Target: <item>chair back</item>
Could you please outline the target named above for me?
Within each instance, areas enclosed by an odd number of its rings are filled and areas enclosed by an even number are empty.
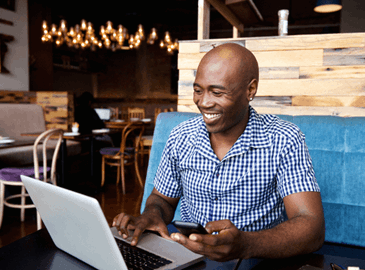
[[[38,146],[41,142],[42,144],[43,169],[43,181],[47,182],[50,181],[51,183],[56,185],[56,164],[59,151],[62,139],[63,133],[63,129],[52,129],[44,132],[38,136],[34,144],[33,149],[34,168],[35,178],[40,179],[39,165],[38,150]],[[49,178],[47,176],[47,143],[51,137],[57,138],[56,145],[53,154],[51,165],[51,172]]]
[[[132,119],[130,118],[135,118],[144,119],[145,117],[145,109],[143,108],[128,108],[128,120]]]
[[[163,150],[168,139],[170,133],[173,128],[182,122],[194,117],[202,115],[197,113],[183,112],[163,112],[158,115],[154,131],[153,140],[148,166],[143,197],[141,207],[141,213],[144,210],[147,198],[151,193],[154,187],[153,182],[159,165]],[[174,219],[180,220],[180,202],[176,210]]]
[[[140,124],[137,122],[132,122],[127,125],[124,128],[122,132],[121,139],[120,151],[121,153],[125,153],[127,149],[128,146],[127,143],[130,140],[134,141],[133,142],[133,149],[136,154],[139,151],[140,143],[144,130],[144,125]]]

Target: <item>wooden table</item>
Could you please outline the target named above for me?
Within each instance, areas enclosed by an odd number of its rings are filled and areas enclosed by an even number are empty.
[[[46,229],[47,228],[43,228],[0,249],[0,268],[16,270],[31,269],[44,270],[42,269],[55,270],[65,269],[84,270],[96,269],[89,265],[62,251],[55,246]],[[296,270],[305,265],[311,265],[326,270],[331,270],[330,263],[334,263],[345,267],[350,266],[358,266],[362,269],[365,269],[365,249],[361,249],[347,246],[341,247],[332,245],[327,243],[318,252],[306,255],[298,256],[292,258],[272,260],[266,259],[255,259],[243,260],[239,268],[241,270],[277,270],[281,269],[290,270]],[[214,270],[233,270],[237,260],[220,263],[207,259],[186,269],[192,270],[201,269]]]
[[[142,125],[147,126],[151,124],[153,122],[151,121],[145,121],[139,120],[141,121],[109,121],[104,123],[106,128],[115,129],[122,129],[128,125],[128,124],[133,123],[136,125]]]

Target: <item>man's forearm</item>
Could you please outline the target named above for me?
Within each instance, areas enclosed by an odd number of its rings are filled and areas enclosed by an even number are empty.
[[[320,248],[324,241],[325,230],[323,220],[318,220],[314,217],[298,216],[287,221],[271,229],[255,232],[242,232],[242,241],[247,244],[246,250],[251,258],[282,258],[314,252]],[[247,253],[242,256],[246,257]]]
[[[144,215],[157,215],[161,217],[165,223],[165,224],[169,224],[172,220],[174,216],[175,211],[175,207],[161,197],[157,195],[152,193],[147,199],[145,208],[143,212]]]

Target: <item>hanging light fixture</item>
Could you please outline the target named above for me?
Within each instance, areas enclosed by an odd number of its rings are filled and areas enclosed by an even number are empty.
[[[329,13],[338,11],[342,9],[341,0],[317,0],[317,3],[315,8],[313,10],[319,13]]]
[[[144,30],[142,24],[138,25],[138,29],[134,35],[129,35],[127,29],[120,24],[117,29],[114,29],[111,21],[108,21],[105,26],[100,26],[99,37],[95,34],[95,31],[91,22],[86,22],[86,20],[82,20],[80,24],[75,25],[75,27],[71,27],[67,31],[67,24],[65,20],[61,20],[59,28],[53,23],[49,29],[46,21],[43,21],[42,26],[43,34],[41,38],[43,42],[54,42],[58,46],[65,44],[70,47],[86,49],[84,48],[89,48],[94,51],[98,48],[105,48],[113,51],[135,49],[139,47],[141,43],[145,38]],[[148,36],[147,44],[154,44],[155,40],[158,38],[156,29],[152,28],[151,32]],[[124,45],[126,41],[129,45]]]
[[[178,50],[178,39],[174,39],[176,40],[173,42],[172,42],[170,34],[167,30],[165,33],[164,39],[160,41],[160,48],[166,48],[168,53],[171,54],[173,54],[174,51]]]

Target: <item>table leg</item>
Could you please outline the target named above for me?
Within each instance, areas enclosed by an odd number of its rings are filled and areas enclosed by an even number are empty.
[[[67,151],[66,139],[63,138],[61,144],[61,176],[60,183],[58,185],[62,187],[66,186],[65,185],[65,171]]]
[[[92,135],[90,138],[90,176],[93,181],[94,173],[94,139]]]

